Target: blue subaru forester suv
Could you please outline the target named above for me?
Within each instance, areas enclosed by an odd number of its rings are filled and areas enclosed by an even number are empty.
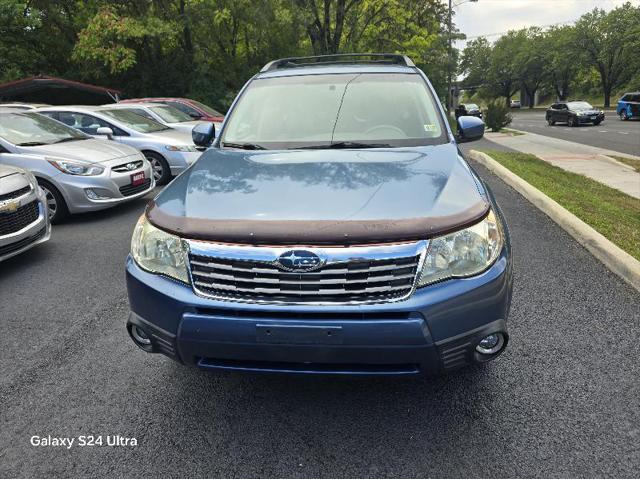
[[[193,132],[194,142],[210,149],[151,202],[135,228],[126,274],[131,311],[127,326],[131,338],[144,351],[161,353],[183,363],[206,369],[312,374],[369,375],[411,375],[436,373],[493,359],[505,349],[508,340],[507,321],[513,285],[508,230],[492,194],[460,154],[456,141],[481,138],[485,126],[477,117],[459,117],[457,138],[453,135],[434,90],[426,76],[405,55],[373,54],[282,59],[269,63],[244,86],[233,104],[217,139],[211,125],[198,125]]]

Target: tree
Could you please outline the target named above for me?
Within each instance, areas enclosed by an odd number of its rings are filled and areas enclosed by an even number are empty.
[[[584,65],[575,59],[580,59],[580,54],[572,49],[574,45],[573,41],[575,33],[573,26],[562,26],[558,27],[553,27],[547,31],[540,46],[541,49],[544,53],[544,60],[547,65],[547,71],[546,82],[553,90],[560,101],[567,100],[579,68],[584,68]],[[568,57],[571,57],[571,61],[568,61]]]
[[[517,52],[515,56],[516,67],[519,71],[520,82],[527,94],[528,104],[529,108],[533,108],[535,101],[535,97],[536,93],[546,77],[548,65],[544,55],[545,51],[543,47],[544,43],[544,35],[542,29],[535,27],[530,28],[517,31],[514,36],[514,41],[517,41]]]
[[[493,47],[484,36],[467,43],[463,51],[460,66],[461,72],[465,75],[464,84],[468,87],[480,87],[486,85],[488,78],[488,73],[491,67],[491,62]]]
[[[495,96],[504,97],[508,106],[512,96],[520,87],[520,68],[517,60],[517,56],[522,45],[522,38],[516,31],[510,31],[495,42],[491,56],[491,60],[488,73],[488,80],[491,90]]]
[[[634,7],[628,2],[623,5],[608,12],[600,9],[596,9],[582,16],[575,25],[573,43],[576,50],[582,52],[584,59],[596,69],[600,77],[605,107],[610,106],[611,93],[615,89],[625,84],[631,77],[634,71],[638,69],[638,52],[640,45],[640,7]]]

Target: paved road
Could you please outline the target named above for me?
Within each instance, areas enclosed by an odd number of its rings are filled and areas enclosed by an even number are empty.
[[[537,110],[531,111],[521,110],[523,111],[512,111],[513,121],[510,126],[516,129],[598,147],[629,154],[640,156],[640,120],[622,121],[615,116],[615,112],[606,112],[605,121],[598,126],[586,125],[571,128],[563,124],[558,124],[549,127],[545,119],[545,112]]]
[[[640,295],[617,279],[553,223],[503,183],[479,168],[493,189],[510,222],[515,260],[515,293],[510,324],[512,339],[509,350],[493,364],[427,380],[395,380],[299,379],[263,376],[215,375],[181,367],[162,357],[146,355],[134,347],[123,329],[128,307],[123,279],[123,265],[132,228],[143,207],[143,200],[114,211],[78,218],[55,229],[52,242],[0,266],[0,362],[0,477],[124,477],[139,476],[178,477],[477,477],[488,472],[497,477],[636,477],[640,466],[640,337]],[[39,448],[28,445],[31,435],[74,436],[118,434],[137,438],[138,447]]]

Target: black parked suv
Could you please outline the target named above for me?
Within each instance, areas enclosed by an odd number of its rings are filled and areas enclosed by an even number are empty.
[[[554,126],[556,122],[565,123],[569,126],[578,126],[582,124],[590,123],[594,125],[598,125],[605,119],[604,111],[596,109],[586,101],[571,101],[569,102],[560,102],[552,104],[546,112],[546,120],[550,126]]]
[[[474,116],[480,118],[484,117],[478,105],[471,103],[463,103],[458,106],[455,111],[455,117],[458,118],[461,116]]]

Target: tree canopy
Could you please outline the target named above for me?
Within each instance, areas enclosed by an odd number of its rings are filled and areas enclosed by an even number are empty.
[[[579,83],[590,85],[596,79],[605,105],[610,107],[611,95],[616,89],[627,86],[638,90],[637,80],[640,76],[640,62],[637,55],[640,50],[640,9],[629,2],[607,12],[598,8],[584,15],[573,25],[553,27],[545,31],[537,27],[508,32],[492,44],[485,38],[479,38],[468,43],[463,51],[460,69],[465,74],[464,85],[480,87],[485,95],[493,98],[502,97],[508,101],[514,93],[523,88],[532,102],[536,92],[541,88],[549,88],[559,99],[566,100]]]
[[[343,52],[394,52],[407,54],[429,74],[435,87],[444,95],[446,88],[445,71],[448,59],[445,30],[447,6],[438,0],[123,0],[114,1],[93,0],[0,0],[0,82],[37,74],[51,75],[100,84],[122,89],[129,96],[187,96],[204,101],[219,109],[226,109],[242,85],[269,60],[282,57]]]

